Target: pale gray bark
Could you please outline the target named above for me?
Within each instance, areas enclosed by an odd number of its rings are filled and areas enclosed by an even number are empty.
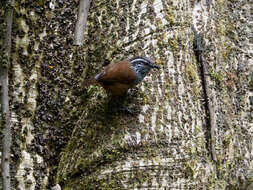
[[[14,167],[15,171],[14,188],[22,190],[45,190],[59,183],[62,189],[74,190],[93,189],[211,189],[245,189],[246,180],[252,181],[252,152],[252,112],[250,108],[252,104],[252,87],[250,80],[252,69],[250,62],[251,58],[249,41],[250,21],[249,11],[251,5],[241,0],[232,1],[180,0],[169,1],[165,0],[93,1],[89,11],[88,28],[87,32],[82,32],[85,46],[73,48],[73,41],[78,3],[70,0],[60,1],[35,1],[31,4],[16,0],[16,16],[13,37],[15,44],[13,50],[11,80],[11,122],[15,136],[13,140],[14,157],[17,161]],[[110,99],[100,87],[92,87],[80,94],[79,83],[95,75],[102,67],[100,63],[106,58],[112,61],[130,58],[137,55],[145,55],[154,59],[163,68],[158,72],[151,72],[141,84],[127,94],[124,105],[136,107],[140,112],[133,116],[113,112],[110,108]],[[203,52],[211,93],[217,127],[213,131],[212,150],[207,145],[206,131],[210,130],[208,123],[199,65],[196,60],[192,46],[194,36],[190,27],[193,23],[206,41],[207,50]],[[216,152],[217,163],[209,156]]]
[[[126,116],[108,113],[105,107],[106,101],[104,93],[97,89],[89,95],[90,99],[86,101],[85,107],[73,132],[70,140],[62,156],[58,172],[58,181],[63,183],[62,187],[68,189],[79,189],[91,187],[95,189],[102,189],[108,187],[112,189],[218,189],[245,188],[246,182],[244,174],[248,172],[252,158],[250,142],[252,138],[248,116],[248,106],[242,101],[248,101],[250,95],[243,93],[238,97],[242,85],[249,86],[248,79],[238,80],[251,74],[244,70],[244,77],[238,69],[237,60],[245,57],[247,53],[239,55],[234,48],[238,42],[239,36],[243,35],[237,27],[248,24],[243,22],[246,11],[240,10],[250,8],[241,1],[236,1],[236,6],[229,1],[187,1],[165,1],[161,0],[147,1],[135,0],[127,3],[120,1],[105,3],[98,2],[90,12],[91,16],[87,38],[93,42],[85,53],[90,64],[97,65],[91,61],[92,52],[98,52],[97,59],[101,60],[103,49],[107,57],[115,61],[138,54],[150,56],[163,66],[159,72],[153,72],[137,87],[138,93],[134,95],[129,95],[129,100],[139,107],[140,112],[137,116],[130,119]],[[203,52],[203,61],[202,66],[196,60],[192,46],[194,35],[189,27],[194,24],[206,43],[206,48]],[[249,67],[248,59],[241,63],[245,69]],[[247,39],[248,34],[244,33],[244,37],[239,40]],[[243,124],[240,117],[245,116]],[[234,77],[229,79],[229,73]],[[206,133],[210,134],[207,139]],[[147,36],[151,31],[152,35]],[[73,183],[78,185],[73,187]]]

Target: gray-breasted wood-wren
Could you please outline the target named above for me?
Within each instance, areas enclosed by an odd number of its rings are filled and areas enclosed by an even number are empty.
[[[150,59],[144,56],[139,56],[131,59],[118,62],[114,63],[111,63],[104,68],[105,69],[95,76],[95,83],[97,83],[101,85],[107,92],[113,96],[120,96],[127,92],[127,90],[131,88],[142,81],[152,68],[159,69],[161,68],[157,65]]]

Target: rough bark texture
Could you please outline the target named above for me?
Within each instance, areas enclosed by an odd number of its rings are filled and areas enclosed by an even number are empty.
[[[63,189],[218,189],[250,189],[253,177],[253,139],[252,108],[253,102],[252,45],[251,39],[252,17],[249,12],[253,5],[250,1],[236,0],[231,1],[221,0],[216,1],[166,0],[92,1],[85,36],[84,48],[73,47],[73,36],[78,9],[78,2],[65,0],[50,1],[21,1],[16,3],[15,8],[13,53],[11,81],[12,99],[12,122],[15,135],[12,161],[17,164],[13,167],[15,189],[46,189],[59,183]],[[86,91],[81,92],[80,85],[83,80],[91,77],[100,70],[105,59],[112,61],[129,58],[135,55],[146,55],[154,59],[162,68],[160,72],[152,72],[143,83],[129,92],[123,104],[129,107],[136,106],[140,112],[134,116],[116,112],[111,107],[111,100],[100,87],[91,87]],[[202,34],[206,49],[202,52],[210,80],[210,88],[217,127],[214,133],[213,144],[216,150],[217,162],[211,158],[209,115],[203,90],[200,66],[197,62],[193,47],[194,35],[191,29],[193,23],[196,27],[198,32]]]

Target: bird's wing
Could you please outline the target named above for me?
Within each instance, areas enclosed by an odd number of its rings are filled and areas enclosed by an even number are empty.
[[[96,75],[95,79],[99,82],[103,83],[104,84],[108,84],[116,82],[119,82],[125,84],[131,84],[135,83],[136,79],[136,74],[134,70],[131,67],[130,63],[127,61],[120,61],[122,62],[113,63],[109,64],[102,72],[97,75]]]

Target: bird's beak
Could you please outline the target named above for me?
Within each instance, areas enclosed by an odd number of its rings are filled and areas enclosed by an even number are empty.
[[[156,65],[154,61],[150,59],[149,62],[150,67],[156,69],[160,69],[160,65],[159,67],[157,64]]]
[[[160,66],[157,65],[153,63],[151,66],[151,67],[156,69],[160,69]]]

